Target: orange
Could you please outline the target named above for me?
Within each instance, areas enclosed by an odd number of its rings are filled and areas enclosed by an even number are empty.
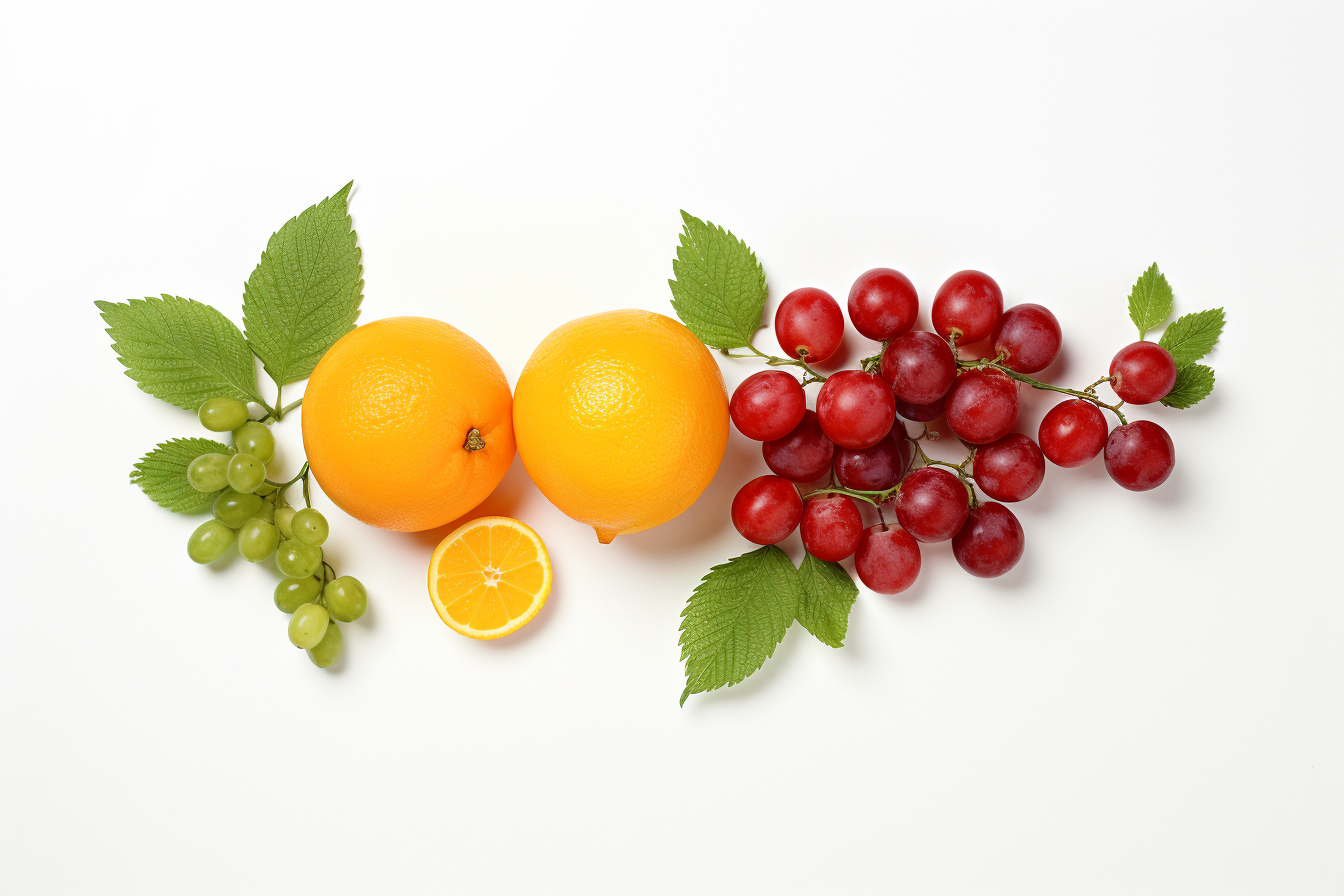
[[[549,500],[570,517],[594,528],[601,543],[609,543],[618,535],[637,533],[672,519],[691,506],[713,478],[725,452],[729,428],[728,401],[720,369],[704,345],[681,322],[644,310],[619,310],[584,317],[561,326],[544,339],[531,356],[517,382],[514,400],[514,425],[520,457],[532,479]]]
[[[441,619],[458,633],[477,639],[493,639],[512,633],[530,621],[544,605],[550,590],[552,575],[548,552],[536,532],[522,522],[502,517],[484,517],[458,527],[438,545],[431,558],[428,579],[430,597]]]
[[[416,531],[442,526],[475,508],[502,480],[515,453],[509,385],[499,365],[479,343],[447,323],[424,318],[401,317],[374,321],[345,334],[320,360],[307,385],[302,408],[303,440],[311,470],[325,493],[344,511],[368,524],[389,530]]]

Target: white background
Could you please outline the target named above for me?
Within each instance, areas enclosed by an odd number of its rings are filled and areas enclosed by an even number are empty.
[[[1344,621],[1338,577],[1338,391],[1332,363],[1340,327],[1342,31],[1338,4],[948,6],[902,11],[859,5],[388,6],[10,6],[0,20],[5,401],[4,611],[0,628],[0,890],[7,892],[493,892],[1326,893],[1344,889]],[[734,433],[719,478],[681,519],[606,547],[547,503],[517,464],[481,510],[525,519],[550,545],[557,581],[547,607],[526,630],[500,643],[470,643],[441,624],[425,595],[425,564],[442,531],[410,536],[368,529],[317,498],[333,524],[329,556],[368,584],[373,608],[346,632],[346,660],[324,673],[288,644],[269,568],[196,568],[183,549],[195,522],[158,509],[126,481],[131,464],[158,440],[203,433],[190,415],[143,395],[121,372],[92,303],[168,292],[210,302],[238,321],[242,285],[275,227],[351,179],[366,280],[362,320],[417,314],[448,320],[484,343],[513,382],[535,344],[561,322],[600,310],[634,306],[670,313],[668,280],[682,208],[733,228],[763,259],[774,302],[796,286],[821,286],[842,299],[856,274],[881,264],[907,273],[927,306],[942,277],[967,266],[991,272],[1010,302],[1044,302],[1063,322],[1066,352],[1048,376],[1078,386],[1102,375],[1113,351],[1134,338],[1124,299],[1137,274],[1156,259],[1175,286],[1178,312],[1227,307],[1215,395],[1192,411],[1135,410],[1169,427],[1179,454],[1173,479],[1147,495],[1121,491],[1097,462],[1077,471],[1050,469],[1041,492],[1017,509],[1028,536],[1024,561],[1000,581],[976,581],[956,567],[947,544],[926,549],[920,582],[901,599],[860,592],[845,648],[832,651],[795,626],[764,670],[739,687],[678,703],[678,613],[704,570],[748,548],[728,523],[730,495],[764,468],[756,446]],[[298,420],[280,427],[284,470],[300,459]],[[1019,429],[1031,433],[1052,398],[1030,394]],[[720,359],[730,388],[758,367]]]

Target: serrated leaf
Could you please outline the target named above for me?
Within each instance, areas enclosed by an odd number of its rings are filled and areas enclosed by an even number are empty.
[[[194,411],[208,398],[230,397],[245,401],[262,402],[257,389],[254,357],[238,327],[210,305],[166,294],[159,298],[151,297],[126,303],[96,302],[119,359],[142,390],[172,404]]]
[[[1176,380],[1171,391],[1160,400],[1162,404],[1169,407],[1181,409],[1189,408],[1209,395],[1214,388],[1215,378],[1213,369],[1201,364],[1190,364],[1178,367]]]
[[[231,447],[213,440],[202,438],[178,438],[158,445],[135,464],[130,476],[131,482],[137,485],[156,503],[175,512],[184,513],[201,509],[218,495],[219,491],[204,493],[193,488],[187,478],[187,466],[198,456],[208,453],[232,453]]]
[[[1154,329],[1166,321],[1172,311],[1173,297],[1172,291],[1165,277],[1158,269],[1157,264],[1153,263],[1138,279],[1129,296],[1129,315],[1139,331],[1141,340],[1145,337],[1148,330]]]
[[[849,614],[859,592],[847,571],[837,563],[823,561],[808,553],[798,570],[800,587],[797,621],[820,641],[834,648],[842,647],[847,631]]]
[[[243,311],[246,338],[272,378],[281,386],[307,377],[327,350],[355,326],[362,298],[362,257],[347,209],[347,197],[353,183],[292,219],[271,236],[264,254],[245,285]]]
[[[1204,357],[1217,343],[1225,323],[1225,316],[1222,307],[1181,316],[1163,332],[1159,344],[1171,354],[1178,367],[1190,364]]]
[[[696,588],[681,615],[680,639],[687,683],[680,700],[682,706],[689,695],[739,683],[760,668],[772,654],[796,616],[800,590],[796,570],[780,548],[770,545],[740,556],[711,569]]]
[[[673,294],[672,305],[679,318],[704,343],[714,348],[728,349],[748,346],[760,325],[767,292],[763,268],[750,248],[728,231],[681,211],[684,224],[673,268],[675,279],[668,281]]]

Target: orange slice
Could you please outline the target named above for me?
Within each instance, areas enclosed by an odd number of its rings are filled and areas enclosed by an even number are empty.
[[[503,517],[484,517],[467,523],[453,531],[436,548],[431,559],[428,574],[429,593],[437,613],[448,626],[459,633],[475,639],[494,639],[510,634],[528,623],[544,605],[551,587],[552,571],[545,545],[535,531],[519,521]]]

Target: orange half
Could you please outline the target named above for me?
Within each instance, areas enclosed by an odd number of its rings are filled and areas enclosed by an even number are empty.
[[[519,521],[503,517],[484,517],[467,523],[453,531],[436,548],[431,559],[428,574],[429,595],[439,616],[454,631],[474,639],[495,639],[512,633],[531,621],[545,603],[551,587],[552,571],[545,545],[534,530]]]

